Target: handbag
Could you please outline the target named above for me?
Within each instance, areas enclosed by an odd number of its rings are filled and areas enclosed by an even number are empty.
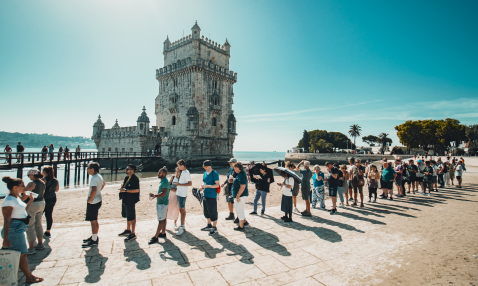
[[[18,285],[18,272],[21,252],[4,248],[3,248],[0,251],[0,285],[14,286]]]

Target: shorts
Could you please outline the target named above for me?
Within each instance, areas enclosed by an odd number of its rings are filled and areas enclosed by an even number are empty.
[[[388,189],[392,190],[393,188],[393,182],[389,182],[391,181],[387,182],[383,181],[382,185],[382,189]]]
[[[348,183],[348,187],[349,189],[353,189],[353,185],[352,180],[349,180]]]
[[[132,221],[136,219],[136,217],[135,204],[128,204],[122,203],[122,217],[127,219],[127,221]]]
[[[204,216],[206,219],[210,219],[212,221],[216,221],[218,218],[217,206],[217,202],[216,198],[212,198],[204,197],[203,202],[203,212]]]
[[[424,179],[423,184],[423,185],[425,189],[428,188],[432,188],[433,182],[431,181],[425,181]]]
[[[395,181],[395,185],[400,186],[402,185],[402,179],[400,179],[396,178]]]
[[[9,229],[8,237],[10,241],[10,248],[8,249],[18,251],[22,254],[26,254],[28,251],[28,249],[25,236],[25,230],[26,230],[28,226],[24,222],[17,220],[12,219],[10,222]],[[4,238],[4,230],[2,227],[1,233],[1,237]]]
[[[86,214],[85,221],[94,221],[98,220],[98,214],[100,207],[101,209],[102,202],[100,201],[99,203],[93,204],[87,203]]]
[[[299,192],[299,188],[293,188],[292,191],[292,196],[296,197],[297,196]]]
[[[305,187],[302,187],[301,189],[302,199],[305,200],[310,200],[311,190],[309,186],[309,188]]]
[[[331,197],[335,197],[337,196],[337,192],[338,186],[332,186],[334,187],[329,186],[329,196]]]
[[[461,176],[456,176],[456,179],[459,180],[461,179]]]
[[[168,205],[160,204],[156,204],[157,218],[160,221],[165,220],[167,216]]]
[[[423,177],[416,177],[414,181],[417,182],[423,182]]]
[[[177,196],[177,198],[178,204],[180,209],[185,209],[185,205],[187,197]]]
[[[359,192],[357,193],[363,194],[363,186],[359,186],[358,184],[359,183],[353,185],[353,192],[355,193]]]

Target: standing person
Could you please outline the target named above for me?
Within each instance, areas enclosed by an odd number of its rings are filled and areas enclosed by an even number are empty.
[[[139,178],[135,175],[136,165],[130,164],[126,167],[125,171],[127,175],[124,180],[123,184],[120,190],[119,196],[122,201],[122,217],[127,219],[127,228],[121,233],[117,236],[125,236],[125,243],[136,239],[137,237],[135,234],[136,218],[136,214],[135,205],[140,199],[140,183]]]
[[[406,196],[405,185],[408,181],[408,186],[410,183],[410,179],[408,175],[408,165],[406,161],[402,161],[400,157],[399,158],[402,163],[402,168],[401,172],[402,176],[401,189],[401,197],[402,197]]]
[[[148,244],[158,243],[158,237],[166,238],[166,228],[167,222],[166,218],[168,210],[169,200],[170,186],[168,181],[166,177],[167,177],[168,172],[166,167],[162,167],[158,172],[158,177],[161,181],[158,190],[157,194],[149,193],[150,200],[156,198],[156,208],[158,223],[157,231],[154,237],[152,237]]]
[[[168,200],[167,219],[174,220],[174,231],[178,231],[179,227],[177,226],[177,222],[179,215],[179,207],[177,199],[177,187],[176,185],[179,181],[179,179],[181,175],[181,170],[177,167],[176,166],[175,175],[171,176],[169,183],[170,189]]]
[[[310,181],[312,177],[312,172],[309,167],[310,167],[310,162],[308,161],[303,160],[297,165],[296,170],[299,171],[302,175],[301,189],[302,199],[305,201],[306,209],[305,211],[301,212],[302,216],[311,216],[310,207],[310,192],[311,194],[310,185]],[[304,164],[304,169],[300,169],[300,165]]]
[[[455,163],[453,159],[451,162],[451,163],[448,164],[449,172],[450,181],[452,186],[454,185],[455,173]]]
[[[12,150],[12,149],[9,145],[8,143],[4,149],[4,152],[7,153],[5,159],[5,163],[9,163],[8,162],[11,156]]]
[[[349,178],[348,176],[347,165],[343,164],[344,165],[341,165],[339,170],[340,170],[343,176],[342,179],[342,192],[345,196],[345,198],[341,197],[340,196],[341,202],[339,206],[339,207],[343,208],[346,206],[344,205],[349,206],[348,199],[348,184]]]
[[[52,213],[57,200],[56,194],[59,190],[59,183],[54,174],[54,169],[50,166],[45,166],[42,171],[43,177],[43,181],[45,184],[45,190],[44,194],[45,204],[44,212],[46,220],[47,229],[43,235],[44,238],[50,238],[51,236],[50,232],[52,227],[53,221]]]
[[[390,200],[393,200],[393,195],[392,191],[393,187],[393,183],[397,175],[392,167],[388,162],[389,161],[384,161],[383,165],[382,178],[383,183],[382,187],[384,194],[383,198],[386,199],[388,198],[388,190],[390,190]]]
[[[231,192],[233,181],[237,174],[234,170],[233,166],[238,161],[234,158],[231,158],[228,162],[230,167],[229,167],[226,179],[222,186],[223,189],[226,185],[225,192],[226,200],[228,205],[229,211],[229,216],[225,219],[228,220],[234,220],[235,216],[234,215],[234,207],[233,200]]]
[[[438,183],[440,188],[443,188],[445,184],[444,179],[446,165],[442,162],[441,157],[438,157],[437,160],[437,165],[438,171],[437,169]]]
[[[17,163],[21,161],[20,160],[22,156],[21,152],[22,153],[23,153],[25,148],[24,147],[21,143],[22,142],[18,142],[18,146],[17,144],[16,149],[17,154],[16,155],[17,159]]]
[[[60,162],[62,153],[64,150],[62,146],[61,145],[58,151],[59,152],[58,155],[58,162],[59,160]]]
[[[234,179],[232,188],[231,192],[234,199],[234,208],[237,215],[239,219],[239,226],[233,230],[240,231],[244,230],[244,226],[248,224],[245,219],[244,206],[247,195],[248,197],[247,175],[242,164],[243,163],[238,162],[234,164],[234,170],[239,175]]]
[[[101,207],[102,203],[102,199],[101,192],[105,185],[105,183],[102,177],[99,173],[99,164],[95,162],[88,164],[87,171],[90,176],[91,176],[89,184],[89,191],[87,199],[87,205],[86,212],[85,221],[90,221],[92,231],[92,235],[90,238],[83,240],[83,244],[82,247],[90,247],[98,244],[99,242],[98,231],[99,233],[98,212]]]
[[[339,163],[334,163],[333,166],[339,171],[338,178],[338,182],[337,193],[340,199],[340,202],[339,207],[343,208],[344,206],[343,188],[343,184],[344,174],[341,169],[339,165]],[[347,185],[346,187],[348,187]]]
[[[425,167],[423,171],[424,175],[424,179],[423,184],[424,184],[425,192],[424,194],[426,194],[426,189],[428,186],[429,193],[428,191],[428,196],[431,196],[431,192],[433,187],[434,177],[433,179],[434,169],[432,165],[431,167],[431,163],[428,159],[425,163]]]
[[[52,144],[50,144],[48,148],[48,152],[50,157],[50,160],[53,160],[54,158],[54,152],[53,154],[54,150],[54,145]]]
[[[203,193],[203,213],[208,222],[207,226],[201,229],[203,231],[209,231],[209,235],[217,234],[217,221],[218,217],[217,206],[217,190],[220,186],[219,179],[219,175],[212,167],[212,162],[209,160],[205,160],[203,163],[203,167],[205,171],[203,175],[203,183],[200,188]]]
[[[25,191],[31,191],[37,195],[27,212],[30,218],[26,232],[29,245],[28,254],[35,254],[35,249],[39,250],[44,249],[43,242],[43,235],[42,218],[45,206],[44,196],[45,188],[45,183],[41,180],[43,176],[37,168],[33,168],[28,171],[27,175],[32,181],[25,187]],[[34,247],[35,240],[37,240],[38,246]]]
[[[355,159],[353,157],[349,157],[348,159],[349,165],[347,170],[348,174],[348,195],[351,197],[347,200],[350,201],[354,202],[353,195],[353,184],[352,180],[353,176],[352,170],[354,166]],[[347,206],[349,205],[347,201]],[[346,198],[348,197],[346,194]]]
[[[360,158],[355,160],[355,165],[352,169],[352,177],[354,196],[354,202],[351,206],[357,206],[357,193],[361,194],[360,195],[361,202],[360,207],[364,207],[363,202],[363,188],[365,180],[364,179],[365,167],[361,166],[361,162]]]
[[[43,146],[41,153],[42,153],[42,160],[45,161],[47,157],[48,149],[46,146]]]
[[[185,223],[186,211],[185,206],[188,193],[188,187],[192,185],[192,181],[191,176],[186,166],[186,162],[182,159],[181,159],[176,163],[178,168],[182,171],[178,183],[176,184],[177,188],[177,197],[181,219],[181,224],[178,230],[177,235],[182,235],[185,230]]]
[[[251,168],[251,164],[248,163],[246,169],[246,173],[248,180],[249,183],[250,181],[250,174],[249,172]]]
[[[445,161],[447,162],[443,162],[443,166],[442,170],[444,178],[444,186],[449,188],[450,184],[449,167],[450,163],[449,161]]]
[[[377,167],[373,164],[371,164],[367,175],[368,179],[369,201],[370,203],[371,201],[372,195],[374,195],[374,199],[373,201],[375,204],[377,197],[377,191],[380,174],[377,169]]]
[[[65,153],[65,159],[69,160],[69,156],[70,150],[68,146],[65,146],[65,151],[64,149]]]
[[[402,170],[403,172],[403,166],[401,165],[401,161],[398,159],[396,159],[395,162],[395,168],[394,170],[396,174],[395,180],[395,184],[397,188],[397,197],[403,197],[402,183],[403,177]],[[390,191],[390,195],[392,198],[393,194],[393,185],[392,188]]]
[[[25,230],[27,227],[28,216],[27,212],[34,200],[32,191],[29,196],[25,196],[25,188],[23,180],[6,176],[1,179],[7,184],[7,186],[9,193],[2,202],[2,211],[4,223],[1,233],[3,240],[2,247],[20,252],[20,260],[19,267],[26,277],[26,283],[37,283],[42,281],[45,279],[32,275],[32,274],[29,268],[27,257],[28,250],[25,238]],[[29,199],[28,203],[23,202],[27,199]],[[20,194],[22,195],[22,199],[20,198]]]
[[[261,174],[259,175],[254,175],[254,179],[257,181],[256,185],[257,189],[256,194],[254,200],[254,207],[253,212],[249,213],[252,214],[257,214],[257,204],[260,198],[261,200],[262,209],[261,211],[261,215],[264,215],[265,211],[266,203],[266,197],[270,190],[270,185],[273,181],[273,178],[271,174],[267,172],[267,168],[265,164],[259,166],[259,169]]]
[[[281,203],[281,211],[285,213],[285,215],[280,218],[286,222],[293,222],[292,217],[293,208],[292,199],[292,190],[294,186],[295,183],[293,178],[289,176],[286,172],[282,171],[280,176],[284,177],[284,182],[282,183],[277,183],[282,189],[283,193]]]
[[[430,160],[430,165],[433,169],[433,172],[431,176],[431,181],[432,185],[431,188],[432,190],[435,189],[435,191],[439,191],[437,190],[438,174],[440,168],[439,164],[435,161],[431,159]],[[425,188],[426,189],[426,185]],[[426,190],[424,191],[426,192]]]
[[[410,193],[410,187],[411,185],[412,193],[415,194],[416,182],[416,176],[418,172],[418,168],[417,167],[414,163],[414,160],[411,160],[410,158],[409,163],[407,170],[409,179],[408,186],[408,193]],[[417,190],[418,192],[418,189]]]
[[[323,210],[325,210],[325,197],[324,174],[325,173],[321,172],[321,169],[319,165],[315,165],[313,169],[314,169],[314,174],[312,178],[313,180],[312,202],[312,207],[316,209],[316,204],[319,203],[320,205],[319,207]]]
[[[423,181],[424,175],[423,171],[425,167],[425,164],[423,164],[423,160],[418,160],[417,163],[417,167],[418,171],[416,175],[416,190],[418,194],[418,185],[420,185],[421,186],[422,194],[426,194],[424,192],[424,186]]]
[[[296,187],[292,189],[293,208],[293,210],[297,212],[298,213],[300,213],[299,209],[297,207],[297,197],[299,189],[299,188]],[[286,168],[292,171],[293,171],[296,169],[296,165],[293,163],[289,161],[287,161],[285,165],[285,169]]]
[[[76,148],[75,159],[77,159],[79,155],[80,151],[81,153],[81,148],[79,144]]]
[[[330,163],[328,162],[327,161],[325,165],[329,172],[327,179],[329,186],[329,196],[331,197],[332,203],[332,208],[330,212],[331,216],[337,213],[336,206],[336,199],[338,184],[339,176],[338,178],[339,172],[339,170]]]
[[[462,164],[463,164],[461,160],[460,159],[454,169],[458,185],[457,184],[457,188],[462,188],[462,182],[463,168]]]

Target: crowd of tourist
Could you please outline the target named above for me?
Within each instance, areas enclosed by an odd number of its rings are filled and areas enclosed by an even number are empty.
[[[393,163],[384,158],[380,167],[367,161],[362,165],[361,160],[349,157],[349,165],[326,162],[327,175],[318,164],[311,168],[309,161],[301,161],[297,166],[291,162],[287,162],[284,169],[277,168],[284,181],[276,183],[282,188],[281,210],[284,214],[281,219],[289,223],[293,222],[292,214],[295,212],[303,216],[311,216],[311,207],[325,210],[325,193],[327,188],[332,205],[329,211],[332,216],[337,213],[337,194],[340,200],[338,207],[357,206],[364,207],[364,187],[368,188],[369,202],[376,203],[378,189],[383,191],[378,197],[391,200],[396,197],[419,193],[429,196],[440,188],[452,186],[456,177],[458,189],[462,187],[462,176],[465,169],[464,158],[457,159],[449,157],[444,162],[440,157],[403,160],[398,156]],[[51,230],[53,223],[53,211],[59,186],[52,167],[47,165],[40,171],[35,168],[28,171],[28,176],[31,181],[26,186],[22,179],[2,177],[10,192],[1,205],[5,223],[1,233],[3,240],[3,247],[21,252],[20,269],[25,274],[27,283],[34,283],[44,281],[30,272],[26,255],[36,254],[35,250],[44,249],[43,239],[51,237]],[[193,195],[198,198],[203,207],[203,214],[207,221],[207,225],[200,229],[214,235],[218,233],[218,213],[217,206],[218,196],[221,192],[225,195],[230,213],[226,220],[233,220],[237,225],[234,231],[243,231],[248,224],[245,214],[244,205],[249,193],[248,183],[254,183],[257,190],[253,201],[254,207],[250,215],[257,215],[259,199],[261,202],[261,216],[266,212],[266,199],[274,179],[272,172],[265,164],[245,166],[234,158],[229,161],[230,166],[225,182],[221,185],[218,173],[214,169],[210,160],[203,161],[204,172],[201,187],[192,189]],[[160,238],[166,238],[167,219],[173,220],[176,235],[180,236],[185,232],[186,202],[192,180],[184,160],[179,160],[174,175],[167,179],[168,171],[166,167],[161,168],[157,174],[160,181],[158,192],[149,194],[150,200],[156,199],[156,208],[158,227],[149,244],[158,243]],[[126,229],[117,235],[125,237],[125,243],[136,239],[136,205],[140,198],[140,179],[135,175],[136,167],[130,164],[125,170],[126,175],[119,191],[119,198],[122,202],[121,216],[126,219]],[[105,182],[99,173],[100,167],[98,163],[90,163],[87,170],[90,177],[86,208],[85,220],[90,222],[92,234],[89,238],[83,240],[83,248],[91,247],[99,244],[99,231],[98,214],[102,204],[101,192],[105,186]],[[299,211],[296,198],[300,190],[305,204],[305,211]],[[42,216],[46,216],[47,228],[43,233]],[[300,184],[297,176],[294,171],[300,172],[301,178]],[[251,172],[257,166],[259,172]]]

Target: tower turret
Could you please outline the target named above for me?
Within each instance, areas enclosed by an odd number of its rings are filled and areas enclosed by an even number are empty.
[[[149,130],[149,125],[150,121],[145,111],[146,110],[144,106],[143,105],[143,110],[142,114],[138,117],[137,124],[137,130],[141,135],[145,135],[147,134]]]
[[[226,52],[226,53],[230,55],[230,48],[231,46],[228,41],[226,37],[226,40],[224,44],[223,45],[224,49]]]
[[[169,50],[170,46],[170,43],[169,36],[166,37],[168,38],[164,41],[163,46],[163,51],[165,51]]]
[[[200,32],[201,30],[197,23],[197,19],[194,26],[193,26],[191,30],[192,30],[192,38],[195,39],[200,39]]]
[[[98,119],[94,124],[93,127],[93,131],[92,138],[97,146],[98,148],[98,144],[100,143],[100,140],[102,132],[105,128],[105,126],[101,119],[101,114],[100,116],[99,114]]]

